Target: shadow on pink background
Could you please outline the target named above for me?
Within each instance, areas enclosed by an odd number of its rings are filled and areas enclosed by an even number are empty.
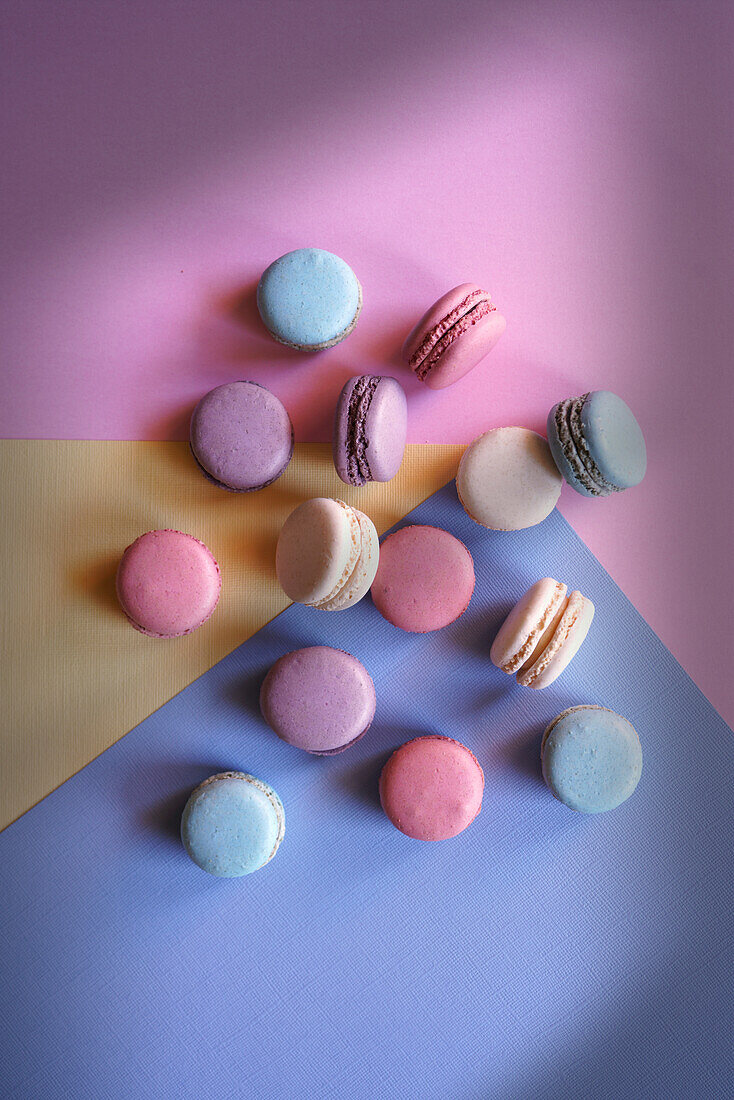
[[[640,488],[611,501],[591,502],[564,491],[561,510],[724,716],[734,720],[731,629],[732,451],[734,312],[732,308],[732,7],[724,3],[645,2],[596,5],[585,3],[236,3],[15,4],[0,11],[6,58],[2,79],[4,161],[1,292],[4,395],[0,408],[0,434],[6,437],[105,439],[185,438],[190,408],[205,390],[236,377],[264,381],[288,404],[299,440],[328,440],[335,399],[346,377],[362,371],[394,372],[408,391],[412,442],[464,442],[493,424],[522,423],[543,430],[547,410],[557,399],[602,386],[620,392],[636,411],[649,441],[649,474]],[[259,273],[277,254],[308,244],[332,249],[353,265],[364,287],[364,314],[349,341],[315,357],[302,357],[273,343],[259,326],[252,295]],[[446,288],[466,279],[485,284],[508,319],[507,333],[484,365],[452,389],[432,394],[407,374],[396,353],[417,315]]]

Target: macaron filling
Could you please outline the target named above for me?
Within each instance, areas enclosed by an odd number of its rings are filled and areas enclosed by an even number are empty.
[[[410,358],[409,363],[419,379],[423,381],[450,345],[469,328],[479,320],[496,310],[487,292],[479,289],[470,292],[443,320],[433,327],[418,348]]]
[[[581,420],[582,409],[590,394],[586,394],[560,402],[555,411],[555,425],[558,438],[565,457],[578,480],[591,495],[602,496],[621,491],[620,487],[612,484],[603,477],[592,457],[585,440]]]
[[[381,380],[379,376],[365,375],[356,380],[349,402],[347,434],[347,463],[348,477],[351,484],[362,486],[372,480],[367,453],[369,442],[366,432],[366,419],[375,392]]]

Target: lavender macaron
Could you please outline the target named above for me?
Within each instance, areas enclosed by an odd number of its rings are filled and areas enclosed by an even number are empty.
[[[202,397],[195,408],[191,418],[190,441],[192,453],[205,476],[219,487],[235,492],[247,492],[265,488],[281,476],[291,460],[294,443],[293,427],[289,415],[280,400],[265,387],[251,381],[235,381],[215,388]]]
[[[266,722],[283,741],[314,755],[332,755],[342,752],[361,738],[368,730],[374,717],[376,702],[374,683],[368,672],[357,658],[346,652],[327,646],[315,646],[297,650],[284,655],[271,667],[261,687],[260,708]]]
[[[394,378],[368,375],[350,378],[342,390],[336,408],[333,443],[333,461],[340,479],[347,484],[361,486],[372,481],[383,482],[391,480],[399,470],[405,449],[407,432],[407,401],[403,389]]]

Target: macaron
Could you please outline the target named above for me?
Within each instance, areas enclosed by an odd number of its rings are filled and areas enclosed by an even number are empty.
[[[463,283],[449,291],[427,310],[405,340],[402,351],[403,357],[420,380],[432,389],[442,389],[458,381],[476,366],[493,348],[506,328],[506,320],[497,310],[488,292],[473,283]]]
[[[280,400],[265,387],[250,381],[235,381],[217,387],[206,394],[197,404],[192,415],[190,429],[190,444],[192,452],[203,473],[219,487],[236,492],[248,492],[267,487],[282,475],[291,460],[294,444],[293,428],[289,415]]]
[[[379,783],[380,801],[386,816],[397,829],[411,838],[426,841],[439,841],[456,836],[472,823],[481,810],[484,786],[483,771],[473,753],[461,743],[445,736],[429,735],[408,741],[394,752],[383,767]]]
[[[399,470],[405,449],[407,433],[407,401],[403,389],[394,378],[369,375],[352,377],[342,389],[336,409],[333,444],[333,461],[340,479],[347,484],[361,486],[369,482],[385,482],[391,480]]]
[[[641,482],[646,472],[647,460],[644,436],[634,415],[626,403],[614,393],[603,391],[594,391],[560,402],[553,407],[547,421],[548,438],[553,457],[564,479],[579,493],[586,496],[607,496],[635,486]]]
[[[285,833],[285,815],[281,800],[269,785],[247,773],[231,771],[213,775],[198,786],[191,794],[184,809],[181,822],[181,836],[185,850],[194,863],[208,873],[218,877],[237,877],[251,873],[266,865],[276,853]]]
[[[138,631],[151,637],[170,638],[188,634],[203,624],[211,616],[218,602],[221,589],[221,576],[216,560],[204,543],[192,536],[175,530],[153,530],[138,537],[124,552],[118,567],[116,578],[117,595],[122,608],[130,622]]]
[[[341,752],[361,739],[370,727],[375,714],[376,700],[374,684],[364,665],[354,656],[341,650],[326,646],[315,646],[297,650],[284,655],[271,667],[262,685],[260,696],[261,712],[266,722],[283,741],[315,755],[333,755]]]
[[[490,649],[490,660],[507,674],[514,674],[519,685],[535,688],[544,688],[556,680],[577,653],[587,634],[594,615],[594,605],[577,590],[568,594],[566,585],[551,578],[542,578],[530,587],[507,616]]]
[[[365,514],[340,500],[325,498],[313,498],[302,503],[289,516],[280,532],[276,550],[276,573],[283,590],[291,600],[323,610],[338,611],[357,603],[369,590],[377,570],[379,557],[379,539],[373,523]]]
[[[425,633],[443,628],[461,616],[468,606],[475,586],[475,574],[472,556],[464,544],[447,531],[433,526],[411,525],[393,532],[382,542],[379,565],[372,587],[373,602],[384,618],[393,625],[408,632]]]
[[[599,706],[584,705],[570,708],[558,715],[545,730],[541,747],[542,771],[547,785],[555,797],[573,810],[583,813],[597,813],[612,810],[628,799],[637,787],[642,771],[642,751],[638,735],[628,720],[612,711]]]
[[[347,337],[354,329],[362,307],[362,288],[350,266],[342,259],[330,252],[316,248],[303,248],[285,254],[270,264],[261,277],[257,290],[257,304],[262,321],[270,334],[276,341],[301,351],[316,351],[332,347]]]
[[[560,496],[563,480],[555,464],[547,441],[537,433],[522,427],[503,427],[484,432],[469,445],[461,458],[456,479],[457,494],[466,512],[477,523],[492,530],[513,531],[531,527],[543,521],[552,511]]]

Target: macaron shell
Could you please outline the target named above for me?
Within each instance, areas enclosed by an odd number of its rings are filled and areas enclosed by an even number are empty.
[[[471,305],[485,298],[489,298],[489,294],[476,284],[467,282],[454,287],[443,295],[431,306],[425,312],[405,339],[402,349],[402,358],[409,363],[429,335],[435,333],[435,338],[439,338],[448,331]]]
[[[473,441],[465,451],[459,465],[456,481],[458,495],[466,512],[475,522],[494,530],[520,530],[539,524],[551,513],[559,498],[563,482],[546,440],[535,432],[521,427],[504,427],[490,430]]]
[[[372,588],[373,602],[384,618],[395,626],[410,632],[423,633],[443,628],[458,618],[468,607],[475,585],[473,560],[466,546],[447,531],[436,527],[415,525],[402,528],[388,536],[381,545],[379,565]]]
[[[455,327],[455,334],[449,346],[442,353],[438,361],[431,367],[423,380],[426,386],[436,390],[445,388],[457,382],[477,366],[492,350],[506,329],[506,318],[495,309],[482,317],[461,319]]]
[[[189,634],[208,619],[216,607],[221,589],[221,577],[217,563],[210,551],[201,541],[188,534],[167,529],[147,532],[125,549],[117,571],[116,582],[117,595],[123,610],[131,623],[139,631],[152,637],[171,638]]]
[[[190,438],[192,453],[206,475],[220,486],[232,491],[245,492],[263,488],[272,483],[284,472],[292,457],[294,443],[293,428],[289,415],[280,400],[266,388],[254,382],[238,381],[219,386],[205,395],[195,407],[191,421]]]
[[[357,658],[343,651],[325,646],[317,646],[298,650],[284,655],[270,669],[261,688],[260,701],[261,710],[266,722],[283,741],[316,755],[329,755],[341,752],[361,738],[369,729],[375,714],[376,700],[374,684],[368,672]]]
[[[618,396],[608,391],[591,391],[581,407],[581,423],[584,441],[592,459],[603,479],[618,489],[631,488],[640,483],[645,475],[647,463],[646,448],[643,434],[635,417],[628,405]]]
[[[362,291],[355,274],[346,262],[334,254],[322,249],[304,248],[287,253],[273,262],[262,275],[257,290],[257,304],[263,322],[270,333],[277,341],[302,351],[315,351],[333,346],[347,336],[355,326],[362,306]]]
[[[273,858],[284,836],[285,820],[282,803],[275,792],[266,784],[247,773],[227,772],[212,776],[193,791],[183,812],[181,824],[181,838],[188,855],[202,869],[217,877],[237,877],[257,871]]]
[[[415,739],[404,744],[389,758],[382,771],[379,785],[381,804],[386,815],[396,828],[411,838],[427,841],[445,840],[458,835],[472,823],[481,810],[484,782],[482,769],[471,751],[463,745],[449,738],[434,735]]]
[[[545,688],[555,681],[569,664],[578,651],[587,635],[593,619],[595,610],[593,603],[578,591],[572,591],[568,597],[568,601],[555,631],[547,646],[530,668],[518,671],[516,679],[519,684],[538,689]]]
[[[577,812],[596,813],[610,811],[628,799],[636,788],[642,773],[642,752],[638,735],[630,723],[620,715],[599,706],[577,706],[562,712],[546,729],[541,746],[542,772],[547,785],[557,799]]]
[[[335,595],[329,601],[319,605],[323,610],[336,611],[343,610],[359,602],[369,591],[374,581],[379,563],[380,549],[378,532],[370,518],[357,509],[351,508],[351,512],[359,523],[360,543],[359,555],[353,569]]]
[[[382,377],[377,386],[367,412],[365,430],[367,445],[366,453],[372,480],[381,483],[389,481],[398,473],[403,459],[407,437],[407,400],[404,390],[397,380],[391,377]]]
[[[566,597],[566,585],[551,578],[542,578],[531,586],[511,610],[495,638],[490,651],[490,658],[493,664],[509,674],[516,672],[530,656]]]
[[[314,498],[299,505],[289,516],[280,532],[276,552],[276,572],[280,583],[287,596],[296,602],[314,605],[329,598],[354,570],[361,551],[361,534],[358,520],[351,509],[344,503],[330,498]]]

